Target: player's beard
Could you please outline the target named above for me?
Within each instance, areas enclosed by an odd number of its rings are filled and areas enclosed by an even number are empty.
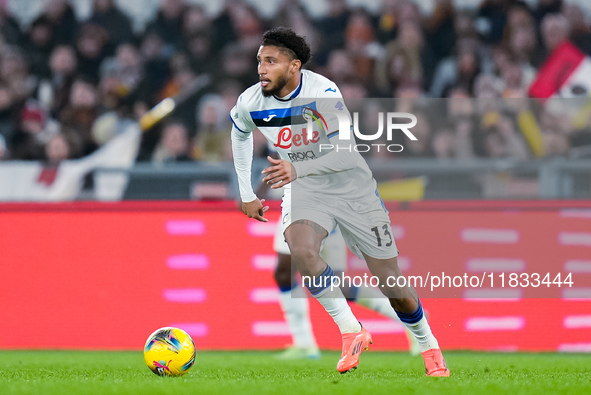
[[[289,81],[287,74],[281,75],[283,76],[278,77],[276,82],[274,83],[268,84],[272,87],[269,88],[269,86],[265,87],[261,87],[262,92],[263,96],[268,97],[272,96],[273,95],[277,96],[282,89],[286,86]]]

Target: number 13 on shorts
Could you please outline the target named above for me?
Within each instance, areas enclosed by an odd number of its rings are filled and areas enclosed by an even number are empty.
[[[379,247],[385,246],[388,247],[392,246],[394,241],[392,235],[390,224],[384,224],[381,226],[376,226],[371,228],[371,231],[375,234],[376,240],[376,246]]]

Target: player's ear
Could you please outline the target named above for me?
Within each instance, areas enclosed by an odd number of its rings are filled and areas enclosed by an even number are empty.
[[[302,65],[301,61],[298,59],[294,59],[292,62],[295,72],[296,71],[301,69]]]

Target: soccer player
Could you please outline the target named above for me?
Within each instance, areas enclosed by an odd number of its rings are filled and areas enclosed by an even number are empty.
[[[367,349],[372,342],[371,335],[354,316],[340,289],[332,286],[334,272],[319,255],[323,240],[337,225],[352,252],[366,261],[372,274],[379,279],[382,291],[401,320],[417,339],[425,364],[426,376],[449,376],[449,372],[436,339],[432,333],[415,290],[412,286],[389,286],[387,279],[402,276],[396,260],[398,252],[393,238],[388,214],[377,191],[377,185],[369,168],[359,153],[353,150],[338,149],[340,145],[338,116],[329,114],[327,103],[336,103],[337,110],[346,111],[337,85],[323,76],[301,68],[310,59],[310,49],[304,38],[296,35],[291,29],[277,28],[265,33],[257,54],[259,82],[242,93],[230,114],[233,125],[231,136],[235,167],[238,177],[243,212],[250,218],[266,222],[265,214],[269,208],[258,199],[252,188],[251,177],[253,142],[251,133],[256,128],[274,145],[282,159],[267,158],[272,165],[263,170],[264,180],[274,188],[285,187],[282,202],[282,223],[293,261],[301,275],[315,279],[305,284],[310,292],[321,304],[334,320],[342,335],[342,354],[336,369],[343,374],[358,367],[361,351]],[[324,131],[300,130],[310,113],[322,120],[325,126]],[[329,146],[337,147],[323,152],[320,145]]]

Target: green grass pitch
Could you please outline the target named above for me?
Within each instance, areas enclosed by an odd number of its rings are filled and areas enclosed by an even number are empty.
[[[25,351],[0,351],[0,394],[100,394],[283,394],[454,394],[540,394],[544,393],[591,394],[591,355],[575,354],[455,352],[444,353],[452,374],[450,378],[429,378],[424,376],[422,359],[402,353],[367,352],[362,355],[359,370],[343,375],[339,374],[335,369],[339,354],[335,352],[325,352],[319,361],[277,361],[272,352],[198,352],[196,363],[186,376],[175,378],[165,378],[154,375],[144,364],[142,352]]]

